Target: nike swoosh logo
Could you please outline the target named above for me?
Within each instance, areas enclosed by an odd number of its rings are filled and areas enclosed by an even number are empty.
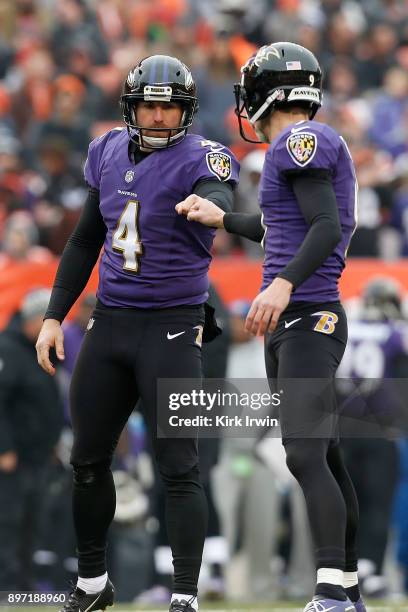
[[[298,318],[289,322],[284,321],[285,329],[286,329],[290,327],[297,322],[301,320],[301,318]]]
[[[171,340],[185,333],[185,331],[183,331],[178,333],[172,334],[171,335],[169,331],[167,334],[167,339],[170,340]]]
[[[293,128],[291,129],[291,133],[295,133],[299,131],[302,131],[306,129],[310,129],[309,126],[303,126],[299,128]]]

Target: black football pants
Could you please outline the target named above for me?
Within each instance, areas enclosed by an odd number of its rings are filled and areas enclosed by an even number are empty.
[[[347,323],[344,311],[340,303],[291,305],[281,316],[276,331],[265,338],[265,357],[267,374],[272,386],[285,387],[285,381],[292,380],[287,386],[291,397],[285,397],[281,405],[280,420],[288,467],[299,483],[304,494],[314,542],[317,568],[327,567],[357,571],[357,553],[356,546],[358,515],[358,503],[352,482],[345,467],[336,434],[319,437],[316,435],[321,417],[336,413],[334,383],[334,377],[343,355],[347,339]],[[326,387],[320,386],[323,380],[330,381]],[[303,383],[300,379],[313,379]],[[317,390],[313,397],[314,384]]]
[[[106,572],[106,535],[115,511],[115,492],[110,466],[113,454],[120,435],[137,400],[141,399],[151,436],[156,460],[166,490],[166,522],[169,540],[173,555],[174,575],[174,592],[196,594],[203,547],[207,525],[207,502],[199,479],[197,439],[168,439],[156,437],[157,378],[201,378],[201,340],[198,326],[204,325],[204,310],[202,306],[181,307],[156,310],[107,308],[99,303],[93,315],[94,322],[86,334],[76,365],[72,380],[70,397],[74,441],[71,460],[74,470],[73,510],[78,549],[79,575],[84,578],[97,576]]]

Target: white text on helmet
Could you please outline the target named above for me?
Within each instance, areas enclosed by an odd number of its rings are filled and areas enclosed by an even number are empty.
[[[310,87],[297,87],[292,89],[287,99],[288,101],[297,100],[308,100],[320,103],[320,93],[318,89]]]
[[[146,85],[144,88],[144,101],[157,101],[170,102],[172,94],[172,88],[169,86],[156,86]]]

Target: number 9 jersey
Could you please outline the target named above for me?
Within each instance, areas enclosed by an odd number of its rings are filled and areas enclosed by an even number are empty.
[[[314,121],[302,121],[286,127],[272,143],[267,151],[259,188],[259,197],[264,223],[267,228],[264,240],[265,256],[263,275],[263,289],[270,285],[273,280],[296,255],[306,236],[309,226],[304,218],[288,178],[292,174],[320,170],[329,171],[336,198],[342,237],[331,255],[293,293],[290,301],[322,302],[331,302],[339,300],[338,281],[345,265],[346,252],[356,225],[356,208],[357,186],[353,163],[345,141],[330,126]]]
[[[175,205],[194,192],[195,185],[200,181],[212,179],[230,183],[233,188],[238,181],[239,165],[232,153],[221,144],[203,139],[200,135],[189,134],[175,146],[155,150],[136,164],[130,162],[128,148],[129,138],[126,129],[116,128],[91,142],[84,171],[85,179],[90,186],[98,190],[100,195],[100,209],[107,231],[104,248],[99,267],[98,297],[104,305],[114,307],[164,308],[177,306],[203,304],[208,296],[208,270],[211,260],[211,249],[215,230],[190,221],[176,213]]]

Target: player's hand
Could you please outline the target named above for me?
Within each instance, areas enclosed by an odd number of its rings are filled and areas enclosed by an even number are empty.
[[[55,374],[55,366],[50,362],[49,353],[51,348],[55,347],[56,354],[59,360],[64,360],[65,356],[64,351],[64,334],[60,322],[54,319],[46,319],[43,324],[36,343],[37,359],[39,364],[48,374],[53,375]]]
[[[178,214],[184,214],[189,221],[195,221],[210,227],[222,228],[224,227],[223,223],[224,211],[215,204],[209,200],[202,198],[196,194],[192,194],[182,201],[177,204],[175,208]]]
[[[292,283],[282,278],[275,278],[271,285],[259,294],[254,300],[246,319],[245,329],[253,335],[263,335],[267,332],[274,332],[281,314],[289,304],[291,294],[293,287]]]
[[[15,471],[18,462],[17,455],[14,451],[10,451],[0,454],[0,472],[10,473]]]

